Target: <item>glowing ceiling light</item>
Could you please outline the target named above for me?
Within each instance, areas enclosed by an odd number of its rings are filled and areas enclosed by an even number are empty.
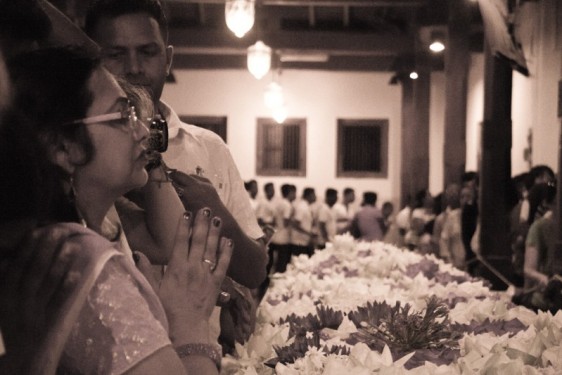
[[[273,81],[266,87],[264,95],[264,103],[266,107],[272,109],[277,108],[283,106],[284,102],[283,90],[281,86],[277,82]]]
[[[437,40],[433,42],[432,42],[430,46],[429,47],[431,51],[436,52],[442,52],[445,48],[445,46],[441,41]]]
[[[287,116],[287,110],[285,106],[286,105],[282,105],[273,109],[273,117],[275,121],[279,124],[281,124],[286,120]]]
[[[271,65],[271,48],[263,43],[262,41],[257,41],[254,45],[250,46],[247,51],[247,65],[248,69],[253,76],[258,80],[265,76],[269,72]]]
[[[417,72],[416,71],[412,71],[409,75],[410,78],[414,80],[418,78],[419,76]]]
[[[255,11],[255,4],[254,0],[227,0],[225,7],[225,17],[227,26],[238,38],[242,38],[252,27],[254,23]]]

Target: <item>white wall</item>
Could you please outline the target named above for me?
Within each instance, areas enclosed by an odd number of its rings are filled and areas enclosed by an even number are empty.
[[[319,198],[323,197],[324,190],[330,186],[340,191],[349,186],[355,188],[359,201],[363,191],[372,190],[378,193],[380,203],[388,199],[398,204],[400,186],[401,86],[388,84],[392,73],[363,73],[291,70],[283,71],[280,80],[286,99],[289,117],[303,118],[307,119],[307,178],[285,177],[256,177],[256,118],[272,116],[263,103],[263,91],[270,80],[269,76],[257,82],[246,70],[184,70],[174,72],[177,83],[166,85],[162,98],[181,115],[198,115],[227,116],[228,130],[228,144],[244,180],[255,178],[261,187],[264,182],[273,181],[277,188],[283,183],[293,183],[297,186],[299,196],[304,186],[315,187]],[[336,139],[338,118],[383,118],[389,120],[389,160],[388,177],[375,179],[341,178],[336,179]]]

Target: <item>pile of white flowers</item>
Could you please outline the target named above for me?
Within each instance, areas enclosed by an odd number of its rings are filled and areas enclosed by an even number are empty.
[[[344,375],[385,374],[562,374],[562,314],[535,313],[523,307],[512,305],[508,293],[491,291],[483,281],[470,278],[467,274],[430,255],[423,255],[380,242],[367,243],[355,241],[351,236],[343,235],[310,258],[306,256],[294,257],[286,272],[272,275],[272,284],[258,310],[256,330],[245,345],[236,345],[235,355],[223,358],[222,374],[278,374],[283,375],[314,374]],[[517,319],[522,328],[516,332],[497,334],[492,329],[481,333],[466,333],[459,341],[459,354],[456,360],[446,365],[438,365],[429,361],[415,367],[405,366],[415,353],[410,353],[395,359],[387,346],[380,352],[373,350],[364,342],[349,343],[349,337],[358,331],[347,314],[368,302],[385,302],[393,307],[397,302],[410,305],[412,310],[423,311],[430,296],[435,296],[451,307],[448,316],[450,323],[473,325],[486,322],[499,325]],[[275,349],[289,346],[295,338],[289,335],[290,323],[279,323],[291,315],[303,317],[316,314],[318,305],[324,306],[343,313],[343,320],[337,329],[324,329],[319,342],[322,347],[340,346],[349,349],[349,354],[329,354],[313,346],[309,347],[305,355],[291,363],[278,362]]]

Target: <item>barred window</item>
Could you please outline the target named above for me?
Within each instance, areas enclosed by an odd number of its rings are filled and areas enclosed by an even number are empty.
[[[217,134],[222,138],[225,143],[227,142],[227,117],[217,116],[180,116],[181,121],[204,128],[213,132]]]
[[[266,176],[306,176],[306,119],[287,119],[283,124],[279,124],[272,119],[268,118],[259,118],[257,122],[257,175]]]
[[[388,171],[388,120],[384,119],[338,119],[338,136],[337,169],[337,177],[378,177],[380,178],[387,177]]]

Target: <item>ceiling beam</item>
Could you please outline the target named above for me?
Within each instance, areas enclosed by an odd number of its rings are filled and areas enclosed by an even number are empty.
[[[350,55],[356,54],[375,55],[381,56],[402,54],[413,51],[413,38],[406,36],[357,33],[322,31],[310,31],[306,32],[290,31],[272,31],[259,33],[259,39],[265,40],[272,49],[285,49],[311,51],[320,51],[328,53],[332,51],[341,55],[347,51]],[[178,48],[205,48],[213,50],[219,50],[246,49],[258,39],[255,31],[251,31],[244,38],[239,39],[229,33],[219,30],[209,30],[182,28],[175,28],[170,30],[169,40],[171,44]]]
[[[338,7],[347,6],[370,7],[420,7],[428,4],[428,0],[257,0],[259,5],[280,6],[333,6]],[[224,4],[226,0],[165,0],[168,2],[190,3],[195,4],[199,3],[214,4]]]

